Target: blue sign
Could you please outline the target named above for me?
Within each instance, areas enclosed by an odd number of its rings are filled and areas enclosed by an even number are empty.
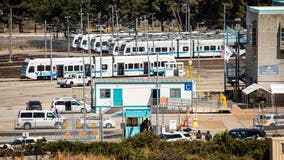
[[[184,90],[187,91],[192,90],[192,83],[185,83],[184,86]]]
[[[278,75],[279,73],[279,67],[276,65],[270,65],[266,66],[264,65],[259,67],[260,71],[259,69],[260,75]]]

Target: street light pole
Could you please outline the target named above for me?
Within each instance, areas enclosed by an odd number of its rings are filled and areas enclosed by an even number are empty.
[[[13,61],[12,60],[12,54],[13,56],[12,49],[12,10],[10,7],[9,21],[9,62]]]
[[[237,101],[239,101],[239,96],[240,98],[239,93],[239,60],[240,56],[239,58],[240,54],[239,52],[240,48],[239,49],[240,45],[240,36],[239,38],[240,34],[239,36],[240,32],[240,24],[241,20],[240,18],[236,18],[235,20],[236,24],[237,33],[237,37],[236,41],[237,40],[235,44],[236,45],[235,50],[236,48],[236,55],[237,53],[235,63],[236,66],[235,67],[236,83],[235,89],[237,93],[236,94]]]
[[[198,45],[197,43],[198,53],[198,72],[197,83],[201,82],[200,81],[200,54],[199,41],[200,35],[199,24],[201,23],[197,22],[198,37],[198,43],[197,41]]]
[[[47,29],[46,30],[47,23],[46,25],[46,20],[44,20],[44,35],[45,39],[44,37],[45,41],[45,59],[47,56],[47,39],[46,35]]]
[[[67,42],[68,52],[68,56],[70,56],[70,37],[69,32],[70,34],[69,29],[69,18],[72,16],[65,16],[65,17],[67,20]]]

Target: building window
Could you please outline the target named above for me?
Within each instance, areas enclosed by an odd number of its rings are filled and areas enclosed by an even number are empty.
[[[110,89],[101,89],[100,92],[100,98],[110,98],[111,97],[111,93]]]
[[[126,123],[127,121],[127,126],[135,127],[138,126],[138,119],[133,117],[134,118],[127,118]]]
[[[280,49],[279,54],[277,57],[279,59],[284,59],[284,24],[281,25],[280,23],[280,30],[278,31],[280,31],[279,35],[280,33],[279,42],[280,44],[279,45]]]
[[[170,91],[170,98],[181,98],[181,89],[179,88],[171,88]]]
[[[247,33],[247,44],[253,46],[257,45],[256,44],[256,35],[257,29],[256,31],[257,27],[256,29],[256,23],[257,23],[255,19],[250,25],[248,28],[249,28],[248,32]]]

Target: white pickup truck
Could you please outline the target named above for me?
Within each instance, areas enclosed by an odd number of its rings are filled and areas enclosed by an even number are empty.
[[[57,84],[60,85],[61,89],[63,87],[67,87],[67,86],[72,88],[74,86],[80,86],[84,85],[84,79],[86,85],[90,85],[91,81],[92,80],[88,77],[85,77],[85,78],[81,75],[74,74],[70,74],[65,77],[59,78],[57,80]]]

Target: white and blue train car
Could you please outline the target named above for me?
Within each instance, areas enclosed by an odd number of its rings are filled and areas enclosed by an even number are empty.
[[[21,73],[21,78],[38,79],[50,79],[51,74],[53,79],[55,79],[58,77],[64,77],[64,75],[76,73],[77,74],[82,74],[84,73],[83,62],[83,57],[73,57],[71,58],[51,58],[53,59],[47,58],[34,58],[36,59],[31,58],[31,59],[27,58],[23,63]],[[84,63],[89,65],[89,59],[85,57],[84,61],[86,62]],[[51,63],[53,67],[51,69]]]
[[[163,40],[147,40],[149,41],[141,40],[137,40],[128,41],[126,42],[121,44],[119,52],[120,55],[136,55],[155,54],[159,54],[163,55],[164,54],[173,55],[176,57],[190,57],[192,56],[192,52],[191,41],[186,39],[187,40],[177,40],[175,39],[171,40],[167,40],[161,39]]]
[[[105,77],[128,76],[144,76],[149,74],[154,75],[158,74],[163,75],[165,74],[165,64],[168,62],[174,63],[176,62],[174,57],[170,55],[162,55],[158,56],[158,60],[156,55],[138,55],[134,56],[111,56],[95,57],[91,57],[91,66],[89,57],[55,58],[45,58],[25,59],[25,60],[22,66],[21,76],[22,78],[37,79],[50,79],[51,75],[53,79],[64,76],[70,74],[79,74],[83,75],[85,73],[86,76],[99,77]],[[52,63],[52,68],[50,67]]]
[[[224,40],[222,39],[203,39],[199,40],[193,40],[194,52],[193,57],[221,57],[223,46]]]

